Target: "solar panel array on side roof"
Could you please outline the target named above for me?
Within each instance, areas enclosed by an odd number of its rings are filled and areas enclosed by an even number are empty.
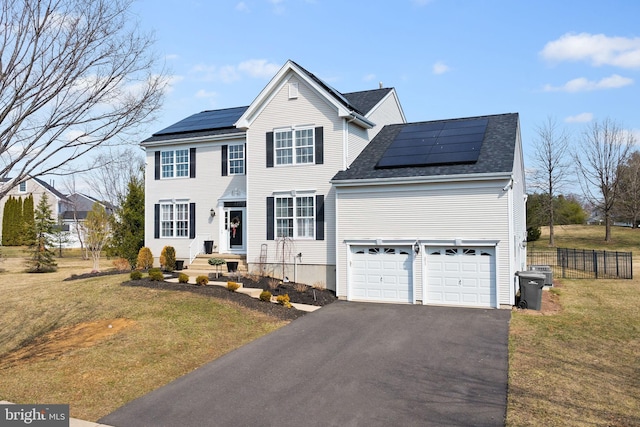
[[[154,134],[154,136],[190,132],[200,131],[233,127],[234,123],[241,117],[248,107],[237,107],[235,108],[224,109],[218,110],[206,111],[192,115]]]
[[[425,166],[451,164],[473,163],[477,162],[488,121],[488,119],[468,119],[445,122],[424,123],[413,125],[407,125],[401,129],[376,165],[376,168],[393,168],[413,166]]]

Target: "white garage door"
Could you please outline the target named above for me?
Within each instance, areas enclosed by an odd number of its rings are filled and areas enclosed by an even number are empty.
[[[495,249],[484,247],[427,247],[427,276],[426,303],[431,304],[482,307],[496,307],[496,299]]]
[[[350,300],[413,303],[412,276],[412,259],[410,247],[373,246],[351,246],[352,257],[350,271],[351,276],[349,296]]]

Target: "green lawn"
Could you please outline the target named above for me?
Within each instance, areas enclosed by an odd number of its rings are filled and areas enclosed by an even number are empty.
[[[535,312],[514,312],[511,320],[509,350],[510,354],[509,387],[507,426],[640,426],[640,284],[639,280],[570,280],[564,279],[553,292],[558,295],[561,308],[560,313],[547,315]],[[640,231],[614,227],[613,242],[606,245],[598,242],[604,238],[604,228],[596,226],[565,226],[557,230],[556,246],[612,250],[640,252]]]
[[[62,281],[73,273],[83,273],[91,270],[91,262],[72,257],[58,258],[59,272],[43,274],[28,274],[23,272],[24,262],[19,251],[13,248],[3,248],[4,259],[0,264],[0,325],[0,399],[20,403],[69,403],[72,417],[89,420],[96,420],[128,402],[226,353],[284,325],[284,323],[236,305],[185,292],[179,293],[120,285],[128,276],[122,275],[71,281]],[[123,328],[110,335],[114,326]],[[86,340],[78,341],[85,334]]]

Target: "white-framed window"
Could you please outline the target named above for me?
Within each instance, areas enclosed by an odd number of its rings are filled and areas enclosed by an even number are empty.
[[[229,175],[240,175],[244,174],[245,155],[244,152],[244,144],[239,144],[235,145],[228,145],[228,165]]]
[[[311,239],[315,238],[315,199],[313,195],[305,196],[287,197],[275,197],[275,204],[276,237],[302,238],[307,238]]]
[[[26,181],[24,181],[19,184],[19,192],[21,192],[23,193],[27,191],[27,185]]]
[[[183,177],[189,177],[189,149],[182,149],[178,150],[161,151],[161,176],[164,180],[166,178]]]
[[[302,128],[293,130],[291,129],[274,131],[275,165],[306,164],[314,163],[314,128]]]
[[[160,203],[160,237],[189,237],[189,204],[185,202],[177,202],[175,203]]]

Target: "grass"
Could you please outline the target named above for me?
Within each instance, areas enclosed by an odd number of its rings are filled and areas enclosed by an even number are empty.
[[[0,262],[0,325],[0,399],[20,403],[69,403],[72,417],[94,421],[132,400],[226,353],[284,325],[284,323],[233,304],[193,294],[123,286],[122,282],[129,279],[127,274],[72,281],[62,280],[74,274],[91,271],[91,262],[72,256],[57,259],[59,269],[56,273],[38,274],[25,274],[23,253],[17,248],[1,248],[4,260]],[[90,325],[95,329],[95,336],[106,335],[85,345],[68,346],[72,336],[86,330]],[[117,324],[116,319],[127,327],[107,336],[104,328],[107,323]],[[14,360],[10,357],[30,349],[32,358]],[[72,334],[61,334],[66,328],[75,328]]]
[[[637,252],[640,244],[640,229],[633,229],[625,227],[611,227],[612,237],[611,242],[604,242],[605,232],[605,227],[592,225],[562,225],[554,227],[554,233],[555,247],[567,248],[590,249],[633,252]],[[542,233],[541,237],[538,241],[528,243],[528,247],[534,249],[543,249],[548,248],[549,231],[548,227],[541,227]]]
[[[507,426],[543,425],[548,426],[625,426],[640,425],[640,302],[640,284],[638,280],[565,280],[553,292],[558,294],[562,310],[555,315],[540,315],[540,313],[514,312],[510,323],[509,360],[509,389],[507,419]],[[640,247],[640,231],[614,227],[613,242],[603,245],[604,228],[595,226],[566,226],[556,228],[557,246],[627,251]]]

